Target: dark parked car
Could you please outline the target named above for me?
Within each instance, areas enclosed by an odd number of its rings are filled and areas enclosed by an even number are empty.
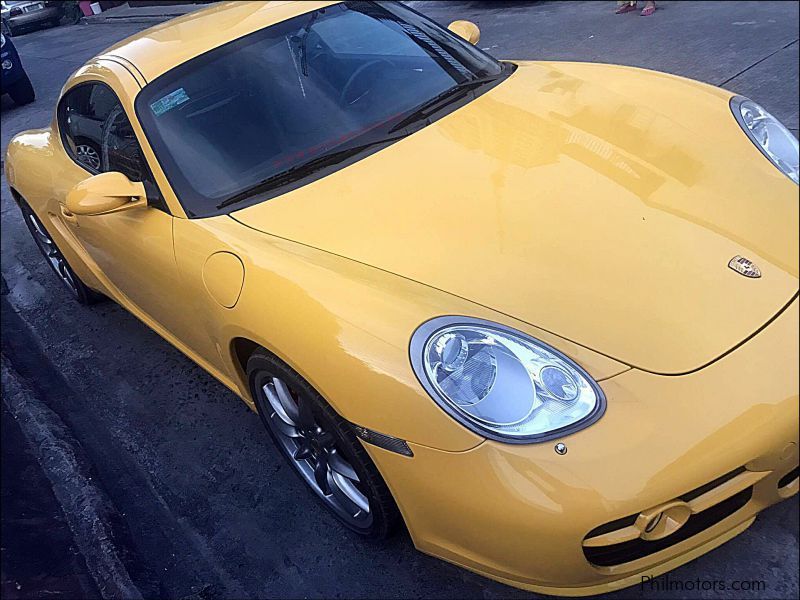
[[[43,26],[57,26],[60,22],[63,11],[61,5],[51,2],[28,0],[3,0],[2,18],[8,25],[14,35],[23,30],[36,29]]]
[[[0,34],[1,41],[0,52],[0,58],[2,65],[2,78],[0,81],[0,88],[3,94],[8,93],[14,102],[21,105],[32,102],[35,98],[35,93],[30,80],[22,65],[21,61],[17,52],[11,39],[4,34]]]

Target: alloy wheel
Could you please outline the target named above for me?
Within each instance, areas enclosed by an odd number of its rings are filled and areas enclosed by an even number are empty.
[[[49,235],[41,223],[32,211],[26,210],[25,217],[27,220],[35,242],[42,253],[48,261],[55,272],[75,297],[79,298],[80,296],[73,272]]]
[[[96,170],[99,170],[101,165],[100,157],[96,149],[90,145],[86,144],[80,144],[76,146],[76,156],[78,161]]]
[[[323,419],[318,418],[310,401],[304,399],[284,381],[277,377],[269,377],[260,389],[266,402],[262,404],[269,413],[267,423],[294,466],[303,478],[319,497],[347,522],[357,528],[367,528],[372,522],[369,500],[357,472],[338,447],[334,434],[326,429]]]

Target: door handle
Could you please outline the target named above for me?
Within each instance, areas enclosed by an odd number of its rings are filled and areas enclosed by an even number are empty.
[[[69,211],[64,204],[59,204],[61,217],[66,222],[77,226],[78,223],[76,215]]]

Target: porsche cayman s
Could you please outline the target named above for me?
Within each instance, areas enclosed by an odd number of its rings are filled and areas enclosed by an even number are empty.
[[[577,596],[615,589],[676,567],[747,529],[760,510],[798,492],[798,142],[762,106],[727,91],[666,74],[612,65],[496,60],[477,48],[478,28],[461,20],[444,29],[403,4],[361,2],[224,3],[156,27],[107,49],[72,75],[62,90],[50,127],[17,134],[7,150],[6,177],[34,240],[70,292],[84,304],[106,295],[125,307],[258,411],[276,446],[323,504],[356,533],[382,538],[402,519],[418,549],[492,578],[538,592]]]

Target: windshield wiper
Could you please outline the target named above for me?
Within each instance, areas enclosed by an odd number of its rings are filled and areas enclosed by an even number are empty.
[[[307,41],[313,25],[320,13],[320,11],[315,11],[304,29],[299,46],[301,51],[301,67],[303,75],[307,77],[308,75]]]
[[[217,210],[245,200],[255,195],[264,193],[304,178],[325,167],[334,165],[363,151],[374,146],[390,143],[407,136],[404,134],[385,137],[361,144],[351,146],[324,154],[269,177],[226,199],[216,206]]]
[[[421,120],[425,120],[432,114],[454,100],[472,90],[483,85],[496,81],[503,73],[482,77],[478,77],[459,83],[435,96],[418,107],[411,113],[393,126],[388,133],[393,133],[410,125]]]

